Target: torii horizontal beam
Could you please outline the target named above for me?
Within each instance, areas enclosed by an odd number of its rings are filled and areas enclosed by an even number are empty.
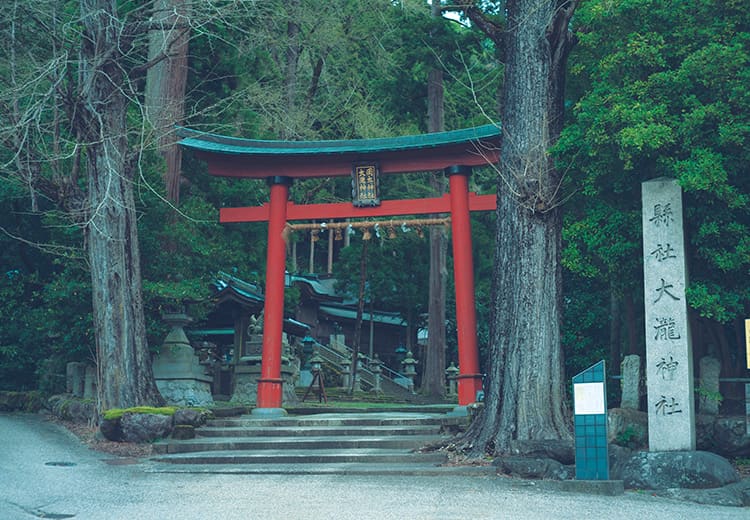
[[[449,195],[445,193],[442,197],[419,199],[385,200],[378,207],[355,207],[350,202],[340,203],[314,204],[298,205],[291,201],[287,202],[287,221],[302,220],[320,220],[354,218],[363,218],[440,213],[451,213],[451,204]],[[220,223],[226,223],[255,222],[268,221],[270,216],[270,206],[267,202],[260,206],[251,207],[225,208],[220,208]],[[489,211],[496,209],[496,195],[478,195],[473,192],[469,194],[469,211]]]

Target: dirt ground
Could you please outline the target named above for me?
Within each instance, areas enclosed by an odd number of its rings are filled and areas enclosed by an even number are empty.
[[[139,444],[139,443],[120,442],[110,441],[104,438],[98,431],[98,427],[89,426],[85,424],[76,423],[62,420],[49,416],[48,419],[64,427],[91,449],[101,452],[124,458],[143,458],[151,456],[153,452],[152,445],[148,443]]]

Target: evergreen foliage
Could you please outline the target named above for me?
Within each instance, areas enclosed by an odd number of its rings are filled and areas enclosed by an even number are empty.
[[[568,190],[575,193],[566,213],[564,266],[577,276],[603,282],[618,297],[628,295],[642,302],[641,270],[640,183],[661,176],[677,178],[684,191],[686,237],[690,279],[688,303],[703,320],[695,322],[700,353],[703,330],[745,319],[749,310],[750,286],[744,282],[750,269],[748,147],[750,136],[750,31],[750,18],[739,2],[708,0],[686,3],[641,0],[622,2],[584,2],[577,11],[576,24],[580,41],[571,59],[572,108],[568,124],[557,146],[561,166],[567,170]],[[718,329],[739,352],[733,329]]]

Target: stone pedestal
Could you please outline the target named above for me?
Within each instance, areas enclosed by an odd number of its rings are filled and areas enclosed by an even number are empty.
[[[242,355],[236,362],[234,369],[234,382],[231,400],[233,402],[255,405],[257,398],[257,390],[258,382],[261,376],[262,346],[262,334],[251,334],[249,340],[245,342]]]
[[[252,334],[245,345],[244,351],[245,355],[240,358],[234,368],[234,389],[230,401],[255,406],[257,402],[258,383],[261,377],[262,347],[263,339],[262,334]],[[297,366],[292,362],[289,345],[284,333],[282,339],[281,377],[283,381],[282,388],[282,404],[292,404],[297,402],[297,397],[294,390],[297,384],[297,380],[301,373]]]
[[[232,402],[248,404],[249,405],[255,405],[257,398],[257,390],[258,382],[261,376],[260,357],[256,360],[244,359],[235,366],[234,375],[234,387],[231,399]]]
[[[627,355],[623,360],[621,364],[621,390],[622,392],[620,408],[638,410],[640,401],[640,388],[641,374],[640,357],[637,355]]]
[[[167,336],[159,353],[155,358],[153,364],[153,371],[158,389],[168,403],[184,406],[205,406],[213,403],[211,391],[212,376],[206,373],[206,369],[199,361],[182,328],[192,320],[184,314],[168,314],[163,318],[172,328]]]
[[[649,428],[649,450],[654,451],[694,450],[696,445],[692,351],[685,294],[686,274],[683,227],[682,192],[675,179],[659,178],[642,183],[642,204],[646,354],[647,389]]]

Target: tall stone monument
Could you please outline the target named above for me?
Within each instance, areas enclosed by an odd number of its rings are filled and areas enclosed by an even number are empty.
[[[642,183],[642,202],[646,352],[649,447],[650,451],[694,450],[696,444],[692,350],[688,321],[685,291],[687,281],[683,229],[682,192],[675,179],[658,178]]]

